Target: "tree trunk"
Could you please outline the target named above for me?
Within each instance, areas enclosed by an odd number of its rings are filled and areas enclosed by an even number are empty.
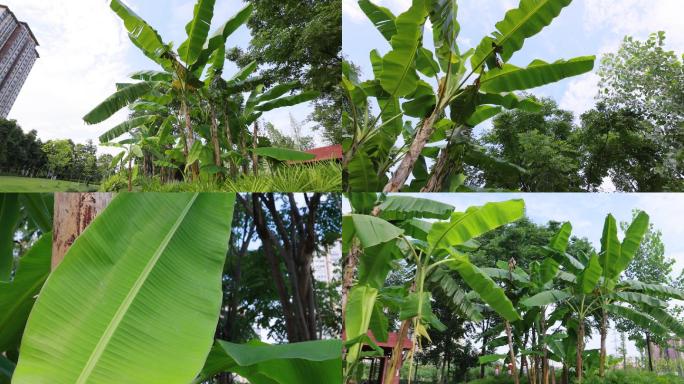
[[[511,326],[509,321],[505,319],[505,326],[509,349],[509,356],[511,364],[512,372],[513,379],[515,384],[519,384],[519,378],[516,366],[516,360],[515,353],[513,348],[513,344]]]
[[[433,132],[435,122],[438,116],[437,111],[434,111],[423,123],[421,127],[415,135],[408,151],[404,156],[398,168],[386,186],[384,187],[383,192],[387,193],[392,192],[398,192],[405,183],[412,171],[419,156]]]
[[[221,154],[218,135],[218,125],[215,112],[213,106],[211,106],[211,138],[214,155],[214,161],[216,166],[222,167],[223,163],[221,158]],[[222,173],[217,173],[217,178],[220,180]]]
[[[186,132],[186,147],[188,151],[186,155],[186,161],[189,153],[192,149],[194,145],[194,133],[192,129],[191,122],[191,117],[189,108],[186,100],[183,96],[181,108],[184,117]],[[199,173],[199,169],[196,162],[191,165],[192,177],[193,181],[196,180]]]
[[[54,200],[54,221],[52,255],[52,269],[54,270],[63,259],[68,249],[99,213],[103,211],[113,198],[113,193],[61,193],[55,193]]]
[[[600,337],[601,345],[600,349],[599,372],[599,377],[603,378],[605,375],[606,348],[607,328],[607,315],[604,308],[602,309],[602,313],[600,329]]]
[[[483,331],[483,335],[481,351],[481,356],[485,356],[486,352],[486,347],[488,340],[488,338],[484,335],[488,329],[489,328],[487,322],[486,324],[484,319],[482,327]],[[485,375],[485,365],[481,363],[480,368],[480,379],[483,379]]]
[[[224,112],[225,129],[226,133],[226,139],[228,144],[228,148],[231,152],[233,149],[233,143],[231,131],[230,127],[230,123],[228,119],[227,113]],[[234,161],[231,157],[230,160],[230,173],[233,178],[235,178],[237,174],[236,166]]]
[[[647,332],[646,335],[647,352],[648,356],[648,361],[649,371],[652,372],[653,372],[652,352],[651,347],[650,333]]]
[[[280,264],[276,258],[273,251],[275,245],[273,244],[274,240],[271,233],[265,218],[265,214],[262,209],[258,194],[252,194],[252,215],[254,220],[257,233],[262,241],[262,248],[269,263],[272,278],[276,288],[285,319],[286,331],[289,341],[293,342],[300,339],[296,330],[293,312],[290,303],[288,291],[281,273]]]
[[[132,192],[132,154],[129,153],[128,170],[128,192]]]
[[[569,369],[566,363],[563,363],[562,378],[562,384],[569,384]]]
[[[403,340],[407,338],[411,322],[411,319],[407,319],[402,322],[398,336],[397,344],[393,348],[389,367],[386,375],[383,384],[394,384],[394,379],[398,373],[399,367],[403,357]]]
[[[462,167],[462,159],[465,149],[461,143],[455,143],[449,140],[446,147],[440,151],[438,158],[430,173],[430,175],[425,185],[421,190],[421,192],[442,192],[447,190],[448,186],[449,176]],[[461,134],[462,128],[457,128],[452,136],[456,136]]]
[[[579,324],[576,357],[576,371],[577,383],[581,384],[583,380],[583,362],[584,340],[585,331],[584,326],[584,319],[580,319]]]
[[[256,150],[258,144],[258,121],[254,121],[253,132],[253,141],[252,145],[253,149]],[[258,156],[256,152],[257,151],[253,151],[252,156],[253,173],[255,176],[258,175]]]
[[[549,366],[548,353],[546,345],[546,319],[545,317],[546,307],[542,307],[540,323],[541,333],[540,337],[542,341],[542,349],[543,353],[542,368],[543,384],[549,384]]]

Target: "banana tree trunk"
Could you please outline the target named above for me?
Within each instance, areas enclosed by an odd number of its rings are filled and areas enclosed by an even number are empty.
[[[186,101],[185,96],[182,100],[182,105],[181,105],[185,123],[186,139],[186,161],[190,150],[192,150],[194,143],[194,134],[192,129],[190,111]],[[191,165],[192,177],[194,182],[197,178],[199,171],[196,162]]]
[[[398,168],[388,183],[382,191],[386,193],[394,192],[398,192],[405,183],[412,172],[416,162],[420,154],[428,141],[434,130],[434,125],[439,115],[436,109],[423,123],[421,127],[415,135],[408,151],[404,156]]]
[[[259,129],[258,125],[258,121],[254,121],[253,131],[253,135],[252,146],[254,150],[256,150],[257,146],[258,129]],[[253,151],[252,156],[253,173],[256,177],[258,174],[258,155],[254,152]]]
[[[218,132],[218,128],[216,116],[215,111],[213,106],[211,106],[211,138],[214,155],[214,161],[216,166],[222,167],[223,163],[221,157],[221,153],[219,143]],[[217,173],[217,178],[221,178],[222,173]]]
[[[129,153],[128,166],[128,192],[132,192],[132,154]]]
[[[651,344],[650,333],[646,332],[646,342],[647,348],[648,360],[649,372],[653,372],[652,352],[651,348]]]
[[[576,371],[577,383],[581,384],[583,380],[583,362],[584,340],[585,331],[584,326],[584,319],[582,318],[579,322],[578,338],[577,342],[576,361],[577,361],[576,366]]]
[[[603,378],[605,375],[606,348],[607,328],[607,315],[605,309],[602,309],[602,313],[600,329],[600,333],[601,345],[600,349],[599,372],[599,377]]]
[[[227,113],[224,112],[225,129],[226,133],[226,138],[228,145],[228,150],[231,151],[233,150],[233,143],[231,130],[230,125],[228,118]],[[230,159],[230,173],[233,178],[235,178],[237,174],[236,166],[235,162],[231,157]]]
[[[394,379],[398,374],[399,367],[403,357],[402,353],[403,349],[403,340],[407,338],[411,322],[411,319],[407,319],[402,322],[398,336],[398,340],[392,351],[389,369],[387,370],[385,375],[383,384],[394,384]]]
[[[540,334],[540,338],[542,342],[542,349],[543,353],[542,368],[543,384],[549,384],[549,366],[548,353],[546,345],[546,324],[545,317],[546,307],[542,307],[541,311],[540,326],[541,333]]]
[[[510,363],[511,365],[513,379],[515,384],[519,384],[519,377],[517,373],[515,351],[514,353],[513,345],[512,334],[510,322],[507,319],[505,322],[505,328],[508,341]]]
[[[98,214],[102,212],[114,197],[114,193],[55,193],[54,200],[54,217],[53,238],[51,266],[53,271],[63,259],[67,251],[73,243],[87,227]]]

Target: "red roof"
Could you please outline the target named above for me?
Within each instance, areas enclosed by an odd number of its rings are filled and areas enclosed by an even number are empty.
[[[397,332],[389,332],[387,340],[384,342],[380,342],[374,337],[373,332],[369,330],[367,334],[380,348],[387,349],[393,349],[397,345],[399,337]],[[413,342],[408,338],[404,338],[402,348],[405,350],[411,350],[413,347]],[[342,337],[346,341],[346,335],[344,331]]]
[[[341,160],[343,156],[342,145],[333,145],[331,146],[316,148],[309,150],[305,151],[305,152],[313,154],[316,156],[315,158],[307,161],[308,162],[315,162],[327,160]]]

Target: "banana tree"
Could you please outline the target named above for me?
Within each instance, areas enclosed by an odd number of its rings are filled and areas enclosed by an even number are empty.
[[[355,244],[362,250],[359,259],[357,284],[350,290],[345,315],[345,329],[347,344],[345,375],[348,381],[352,381],[364,344],[373,347],[373,342],[366,337],[367,330],[372,329],[374,334],[381,333],[386,334],[387,324],[383,314],[382,297],[386,295],[384,282],[395,261],[402,260],[410,265],[415,271],[402,296],[397,299],[401,323],[398,340],[404,340],[412,327],[415,342],[422,338],[429,340],[428,328],[443,330],[443,326],[431,311],[431,293],[427,288],[431,274],[445,267],[458,273],[468,286],[488,305],[505,319],[516,320],[519,316],[501,288],[496,285],[492,279],[470,261],[466,252],[472,249],[474,238],[523,217],[525,204],[519,200],[487,204],[481,207],[472,207],[464,212],[453,212],[453,207],[439,202],[406,196],[389,196],[376,207],[377,216],[354,213],[343,218],[343,252],[349,251]],[[386,378],[388,384],[395,377],[402,358],[400,342],[393,352]],[[435,223],[420,219],[439,219]]]
[[[214,12],[215,0],[198,0],[194,8],[194,18],[186,25],[187,39],[178,47],[177,52],[173,51],[171,44],[165,44],[156,30],[129,8],[120,0],[111,0],[110,7],[122,20],[132,42],[149,58],[164,69],[160,72],[147,72],[147,79],[120,89],[86,115],[83,120],[92,125],[104,121],[121,109],[146,95],[162,89],[162,84],[170,82],[171,88],[168,95],[180,101],[180,116],[184,124],[184,151],[187,156],[194,143],[194,133],[191,118],[190,99],[203,84],[201,78],[210,60],[222,46],[225,51],[226,40],[237,29],[248,20],[253,8],[250,3],[227,21],[209,38],[209,31]],[[199,168],[193,165],[193,177],[198,176]]]
[[[469,146],[472,127],[494,116],[504,109],[536,110],[540,106],[531,99],[520,100],[513,92],[534,88],[591,71],[595,60],[593,55],[549,63],[537,59],[524,68],[507,63],[515,53],[521,49],[525,40],[535,35],[552,22],[572,0],[521,0],[518,7],[507,12],[503,20],[497,23],[495,33],[483,38],[476,48],[462,53],[456,43],[460,28],[457,19],[457,0],[413,0],[410,8],[398,16],[368,0],[359,0],[359,6],[391,46],[391,50],[382,57],[375,49],[369,53],[375,79],[362,82],[352,73],[350,64],[343,67],[343,87],[352,107],[343,124],[352,125],[354,136],[345,143],[345,156],[343,164],[347,178],[347,190],[376,190],[381,188],[384,192],[395,192],[408,188],[405,184],[412,174],[415,181],[413,188],[428,192],[443,191],[463,184],[463,164],[482,164],[482,154],[472,154]],[[432,25],[434,52],[422,46],[425,25],[429,19]],[[369,118],[368,105],[372,96],[380,109],[378,116]],[[512,164],[502,164],[513,172],[521,171]],[[399,149],[394,147],[401,135],[404,143]],[[434,165],[428,170],[426,159],[433,159]],[[418,119],[415,127],[404,118]],[[489,163],[498,164],[497,159],[487,159]],[[391,179],[386,174],[394,168]]]
[[[587,317],[593,316],[601,322],[602,350],[600,354],[605,356],[605,336],[607,332],[607,313],[627,319],[659,335],[675,334],[680,336],[684,330],[680,323],[665,311],[666,304],[658,297],[681,298],[683,293],[669,287],[637,282],[619,282],[619,275],[628,267],[648,225],[648,217],[644,212],[637,216],[628,229],[622,242],[618,241],[615,221],[611,214],[607,216],[604,226],[600,253],[570,255],[566,251],[572,228],[571,223],[564,223],[545,249],[554,260],[563,268],[559,273],[565,283],[561,288],[544,291],[528,299],[528,306],[539,306],[553,304],[567,306],[575,315],[572,326],[577,331],[576,372],[578,382],[582,383],[584,346]],[[602,364],[599,358],[599,370]]]
[[[234,372],[254,383],[286,384],[310,379],[316,382],[339,382],[342,370],[341,341],[331,340],[283,345],[267,345],[256,341],[240,345],[213,339],[222,300],[222,277],[230,233],[235,195],[187,193],[171,194],[124,194],[117,195],[73,243],[45,284],[29,281],[38,258],[22,257],[16,277],[10,286],[10,327],[0,327],[0,341],[18,342],[20,333],[13,332],[10,339],[3,338],[15,323],[30,317],[21,341],[16,367],[0,357],[0,377],[8,371],[13,383],[140,383],[159,382],[184,384],[201,382],[220,372]],[[49,247],[39,256],[46,259],[44,274],[33,271],[35,278],[47,278],[50,266],[49,232],[46,244],[39,240],[34,247]],[[0,304],[7,298],[5,286],[0,284]],[[196,237],[196,230],[203,230],[204,236]],[[0,323],[6,321],[4,311],[0,316]],[[33,304],[38,289],[40,294]]]

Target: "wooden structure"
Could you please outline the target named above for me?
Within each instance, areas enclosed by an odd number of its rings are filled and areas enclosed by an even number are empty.
[[[399,338],[398,333],[394,332],[388,334],[388,339],[384,342],[378,342],[371,331],[368,331],[368,335],[383,351],[383,356],[366,357],[365,360],[370,362],[370,369],[368,377],[361,383],[374,384],[383,384],[389,367],[393,349],[399,342]],[[408,351],[413,348],[413,344],[411,340],[406,337],[402,342],[402,351]],[[399,372],[400,372],[403,361],[402,359],[397,370],[397,376],[390,382],[393,384],[399,384],[400,380]],[[365,345],[362,351],[373,351],[373,348]]]

